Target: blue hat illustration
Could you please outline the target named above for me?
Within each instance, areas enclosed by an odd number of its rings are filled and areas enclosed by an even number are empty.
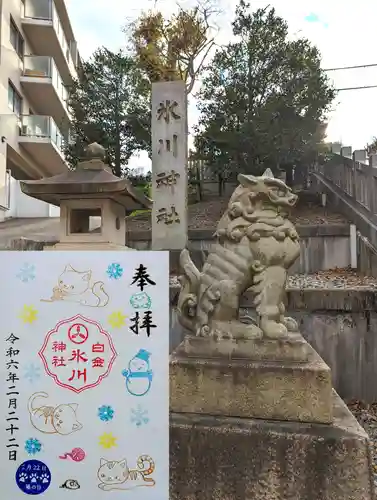
[[[149,359],[151,354],[147,351],[143,349],[140,349],[138,353],[135,356],[135,358],[138,358],[146,362],[147,363],[149,363]]]

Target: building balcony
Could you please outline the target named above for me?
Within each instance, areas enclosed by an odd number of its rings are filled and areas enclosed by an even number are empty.
[[[66,143],[66,139],[51,116],[31,115],[24,115],[20,117],[20,128],[19,145],[41,166],[44,171],[48,172],[50,176],[66,171],[68,167],[64,154],[64,147]]]
[[[37,53],[52,57],[55,61],[64,82],[67,84],[71,83],[73,78],[77,78],[77,73],[76,68],[78,56],[76,41],[69,42],[64,32],[63,27],[53,0],[25,0],[21,20],[23,29],[35,51]]]
[[[68,123],[70,119],[70,114],[67,107],[68,93],[53,59],[47,56],[24,56],[24,65],[20,81],[25,93],[33,107],[41,114],[50,116],[58,123]]]

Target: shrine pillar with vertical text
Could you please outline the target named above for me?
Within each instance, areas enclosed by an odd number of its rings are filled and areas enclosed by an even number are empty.
[[[188,194],[187,164],[188,146],[187,98],[186,85],[184,81],[174,81],[170,82],[157,82],[152,85],[152,197],[153,201],[152,220],[152,250],[177,250],[185,248],[187,244],[188,222],[187,200]]]

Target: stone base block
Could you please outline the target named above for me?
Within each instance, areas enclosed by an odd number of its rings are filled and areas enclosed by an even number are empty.
[[[194,414],[171,414],[170,435],[170,500],[375,500],[371,461],[371,451],[367,436],[339,397],[334,392],[334,425],[326,425],[219,417]]]
[[[272,419],[292,421],[328,423],[332,423],[332,386],[330,369],[308,343],[308,361],[304,362],[285,361],[279,362],[265,360],[255,361],[247,359],[202,358],[191,357],[179,347],[171,356],[170,367],[170,407],[172,412],[193,413],[252,418]]]
[[[199,337],[191,335],[187,335],[181,345],[177,348],[177,352],[191,357],[202,358],[221,358],[244,359],[261,361],[263,360],[284,361],[307,362],[311,348],[301,334],[297,333],[283,339],[267,339],[263,338],[247,339],[222,339],[219,342],[211,337]]]

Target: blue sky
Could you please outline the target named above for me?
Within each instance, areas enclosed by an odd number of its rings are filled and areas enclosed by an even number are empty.
[[[251,0],[254,8],[262,7],[268,4],[275,7],[278,13],[288,21],[292,37],[304,36],[316,44],[322,54],[323,68],[328,68],[377,63],[375,21],[377,14],[377,5],[369,0],[359,0],[355,2],[343,2],[339,0],[262,0]],[[125,45],[125,36],[120,29],[127,21],[135,18],[142,10],[153,6],[154,0],[140,0],[134,2],[127,0],[90,0],[90,9],[88,9],[88,0],[66,0],[68,10],[82,56],[86,58],[99,46],[104,45],[111,49],[115,50]],[[339,92],[334,104],[334,110],[330,117],[328,132],[328,141],[340,141],[357,149],[363,148],[377,133],[377,89],[370,89]],[[329,73],[337,88],[371,85],[377,85],[377,67],[354,70],[344,70]],[[220,29],[217,41],[226,43],[231,37],[230,19],[239,0],[220,0],[223,12],[218,21]],[[159,5],[162,11],[167,14],[175,10],[176,0],[160,0]],[[191,102],[189,110],[189,120],[191,125],[196,119],[195,103]],[[145,154],[133,161],[133,165],[146,165]],[[191,0],[178,2],[183,6],[192,4]]]

